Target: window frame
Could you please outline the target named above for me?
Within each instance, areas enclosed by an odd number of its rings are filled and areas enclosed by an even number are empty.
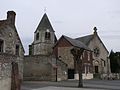
[[[36,40],[39,40],[39,32],[37,32],[36,35]]]
[[[50,40],[51,36],[50,30],[48,28],[45,33],[45,40]]]
[[[97,47],[96,46],[93,50],[93,52],[95,57],[99,57],[100,55],[100,49]]]

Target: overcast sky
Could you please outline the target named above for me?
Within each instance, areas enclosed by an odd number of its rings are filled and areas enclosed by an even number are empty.
[[[93,28],[95,25],[98,29],[98,33],[105,45],[109,51],[112,49],[115,51],[120,51],[120,0],[1,0],[0,3],[0,19],[6,19],[6,12],[10,10],[12,10],[16,12],[16,24],[17,30],[22,41],[25,49],[26,53],[28,52],[28,45],[32,43],[33,39],[34,32],[36,29],[44,13],[44,9],[46,6],[46,12],[48,16],[58,38],[63,34],[73,38],[84,36],[93,33]]]

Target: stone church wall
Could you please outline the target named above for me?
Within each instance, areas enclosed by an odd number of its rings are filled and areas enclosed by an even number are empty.
[[[51,75],[52,71],[51,73],[52,69],[51,71],[52,67],[50,63],[51,57],[49,56],[45,56],[35,55],[33,56],[25,56],[24,61],[24,69],[23,73],[24,77],[24,80],[51,80]]]
[[[104,73],[105,74],[109,72],[110,72],[110,67],[109,67],[110,65],[109,65],[109,62],[107,58],[109,53],[106,51],[106,49],[104,48],[103,43],[99,40],[99,38],[96,36],[93,40],[92,39],[88,47],[91,48],[91,50],[94,50],[95,47],[99,48],[100,51],[100,53],[98,57],[96,57],[93,55],[93,59],[95,60],[93,61],[94,63],[93,64],[94,67],[95,65],[99,67],[99,69],[98,69],[99,73]],[[95,64],[96,61],[98,61],[98,64]],[[105,63],[105,64],[104,64]],[[95,69],[94,69],[95,70]],[[94,72],[95,72],[95,71]]]

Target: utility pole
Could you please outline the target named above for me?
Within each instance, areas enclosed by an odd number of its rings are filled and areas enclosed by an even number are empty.
[[[77,68],[79,75],[79,80],[78,87],[83,87],[83,83],[82,74],[82,61],[81,57],[85,49],[81,48],[74,48],[70,50],[72,51],[71,52],[74,57],[74,59],[77,63]]]

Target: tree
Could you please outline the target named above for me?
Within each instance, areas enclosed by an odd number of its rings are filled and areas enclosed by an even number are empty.
[[[110,60],[111,72],[114,73],[119,73],[120,69],[120,53],[116,52],[115,54],[111,49],[111,51],[109,56]]]
[[[82,73],[82,62],[81,57],[84,51],[84,49],[83,48],[77,49],[79,48],[75,48],[71,49],[71,52],[74,57],[74,59],[77,63],[77,64],[78,69],[77,67],[79,75],[79,80],[78,87],[83,87]]]

